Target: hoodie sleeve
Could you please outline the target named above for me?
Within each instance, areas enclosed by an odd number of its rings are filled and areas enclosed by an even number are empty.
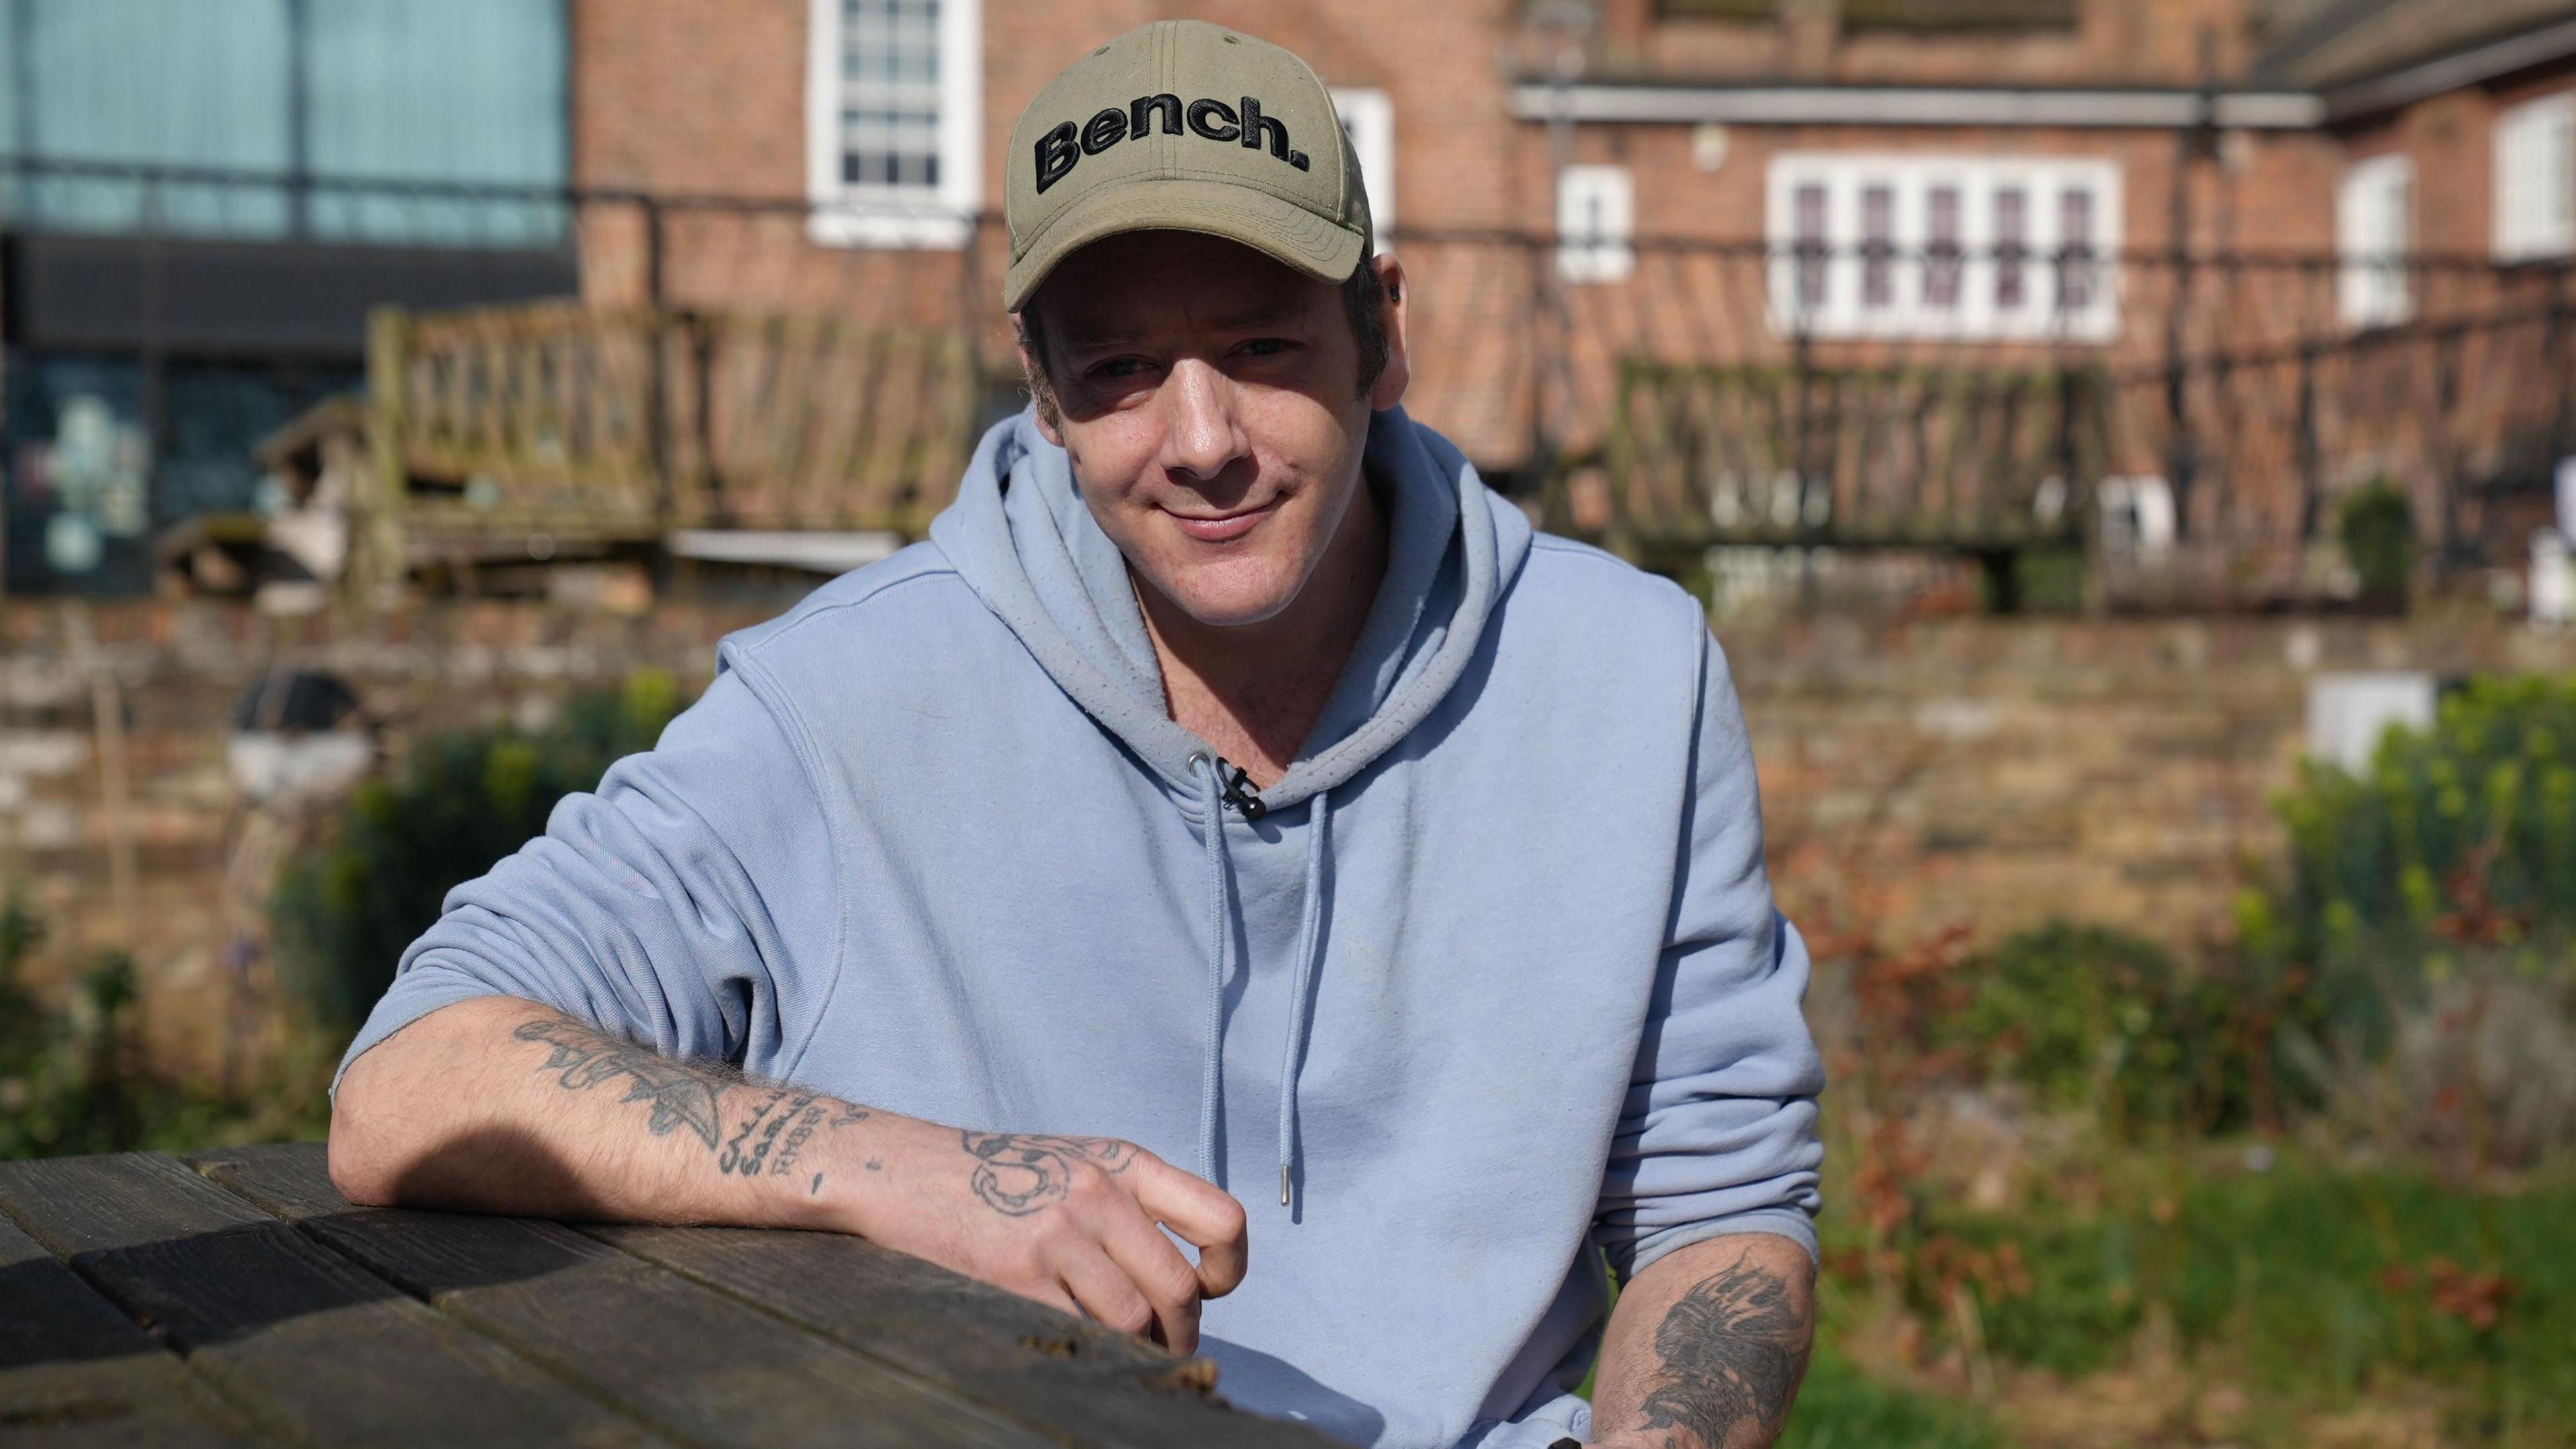
[[[1824,1084],[1821,1062],[1801,1011],[1810,965],[1800,935],[1774,908],[1765,868],[1757,782],[1741,710],[1721,652],[1702,629],[1703,662],[1690,796],[1685,802],[1670,918],[1636,1061],[1613,1144],[1597,1215],[1597,1237],[1613,1269],[1631,1277],[1667,1253],[1704,1239],[1753,1231],[1788,1237],[1814,1252],[1820,1160],[1816,1099]]]
[[[832,840],[822,797],[790,732],[736,669],[722,670],[702,698],[669,725],[654,749],[615,763],[594,793],[569,794],[552,811],[545,833],[446,897],[441,917],[404,953],[394,981],[352,1043],[340,1067],[436,1008],[473,997],[505,994],[535,1001],[675,1057],[778,1063],[784,1022],[810,1021],[834,972],[839,923]]]

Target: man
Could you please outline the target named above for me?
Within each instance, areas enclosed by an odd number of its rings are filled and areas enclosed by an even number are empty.
[[[350,1051],[332,1125],[332,1172],[352,1200],[579,1217],[846,1230],[1220,1363],[1229,1398],[1367,1444],[1752,1446],[1777,1436],[1811,1333],[1818,1062],[1799,1012],[1807,962],[1768,896],[1752,762],[1724,664],[1690,598],[1593,550],[1532,534],[1447,443],[1399,410],[1409,377],[1404,268],[1371,252],[1364,191],[1325,89],[1295,56],[1210,24],[1149,24],[1074,64],[1029,106],[1008,155],[1009,276],[1035,407],[987,434],[929,541],[827,586],[785,617],[726,640],[707,696],[492,874],[456,889]],[[1627,1280],[1607,1329],[1603,1255]],[[1597,1409],[1572,1395],[1598,1356]]]

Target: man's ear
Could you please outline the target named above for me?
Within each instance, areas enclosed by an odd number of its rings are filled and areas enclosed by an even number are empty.
[[[1380,254],[1368,262],[1377,274],[1385,294],[1379,305],[1381,324],[1387,346],[1386,363],[1369,392],[1372,411],[1384,411],[1400,404],[1411,382],[1406,320],[1409,299],[1407,281],[1401,262],[1391,254]]]
[[[1022,367],[1026,384],[1035,403],[1036,424],[1041,434],[1049,443],[1059,447],[1064,445],[1060,432],[1058,410],[1053,401],[1042,370],[1037,366],[1033,356],[1034,342],[1030,336],[1024,312],[1011,314],[1015,339],[1015,349]]]

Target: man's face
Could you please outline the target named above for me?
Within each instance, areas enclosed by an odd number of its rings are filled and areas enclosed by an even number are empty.
[[[1358,344],[1337,286],[1303,276],[1239,244],[1192,233],[1153,231],[1119,235],[1084,248],[1054,269],[1036,299],[1060,416],[1039,421],[1043,433],[1066,448],[1087,506],[1142,581],[1197,621],[1210,626],[1250,625],[1276,616],[1298,597],[1344,521],[1358,489],[1369,414],[1400,401],[1406,380],[1400,308],[1390,307],[1388,364],[1370,389],[1360,389]],[[1392,260],[1380,260],[1381,274],[1396,280]]]

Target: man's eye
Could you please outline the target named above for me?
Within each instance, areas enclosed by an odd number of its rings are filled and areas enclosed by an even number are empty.
[[[1294,344],[1290,339],[1271,337],[1253,339],[1243,344],[1242,350],[1249,355],[1256,357],[1276,356],[1290,349]]]
[[[1098,380],[1116,380],[1134,377],[1144,370],[1146,365],[1143,359],[1131,357],[1111,358],[1095,365],[1087,370],[1089,376]]]

